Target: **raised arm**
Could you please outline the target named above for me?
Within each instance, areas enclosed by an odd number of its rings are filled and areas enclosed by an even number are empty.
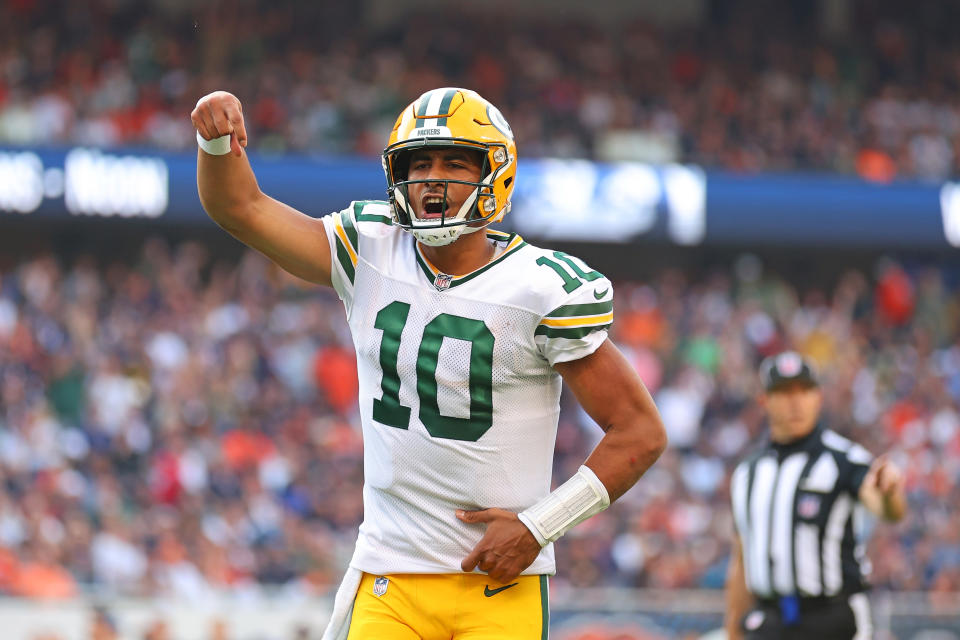
[[[291,274],[318,284],[331,286],[331,254],[322,222],[266,195],[260,189],[244,150],[247,140],[240,100],[230,93],[218,91],[202,97],[191,114],[192,123],[206,141],[230,135],[230,152],[223,155],[212,155],[201,149],[198,153],[197,183],[201,202],[208,215],[219,225],[240,241],[265,255]]]

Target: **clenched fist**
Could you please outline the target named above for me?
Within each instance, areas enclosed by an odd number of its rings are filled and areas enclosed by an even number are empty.
[[[200,99],[191,114],[191,119],[194,126],[203,138],[210,140],[227,135],[231,136],[230,143],[232,153],[239,157],[242,153],[241,147],[246,147],[247,139],[242,112],[242,106],[237,97],[230,93],[223,91],[217,91],[207,95]]]

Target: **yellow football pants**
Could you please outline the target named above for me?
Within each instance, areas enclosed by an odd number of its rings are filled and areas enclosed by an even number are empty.
[[[505,586],[483,574],[397,574],[386,576],[376,576],[364,573],[354,604],[348,640],[544,640],[548,638],[549,612],[546,576],[521,576]]]

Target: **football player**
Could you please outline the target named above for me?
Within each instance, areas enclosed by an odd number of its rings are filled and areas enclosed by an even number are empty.
[[[547,576],[556,573],[552,543],[578,523],[604,509],[637,482],[666,446],[665,434],[658,412],[640,379],[606,335],[613,318],[612,283],[575,257],[527,244],[521,237],[488,228],[510,211],[518,155],[510,126],[498,109],[471,90],[441,87],[421,95],[399,115],[382,157],[390,201],[361,201],[317,220],[267,196],[259,188],[244,151],[247,141],[240,101],[228,92],[216,92],[201,98],[191,116],[198,133],[198,188],[203,207],[219,225],[293,274],[317,284],[333,287],[343,302],[357,353],[364,452],[364,516],[353,557],[335,600],[333,616],[324,638],[357,640],[406,639],[534,640],[546,637],[548,627]],[[605,434],[580,469],[551,493],[551,469],[558,420],[561,377]]]

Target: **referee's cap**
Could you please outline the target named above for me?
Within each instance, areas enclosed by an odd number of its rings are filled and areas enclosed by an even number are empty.
[[[760,376],[764,389],[769,392],[790,383],[797,382],[813,387],[818,386],[818,382],[815,370],[812,364],[795,351],[785,351],[765,359],[760,365]]]

